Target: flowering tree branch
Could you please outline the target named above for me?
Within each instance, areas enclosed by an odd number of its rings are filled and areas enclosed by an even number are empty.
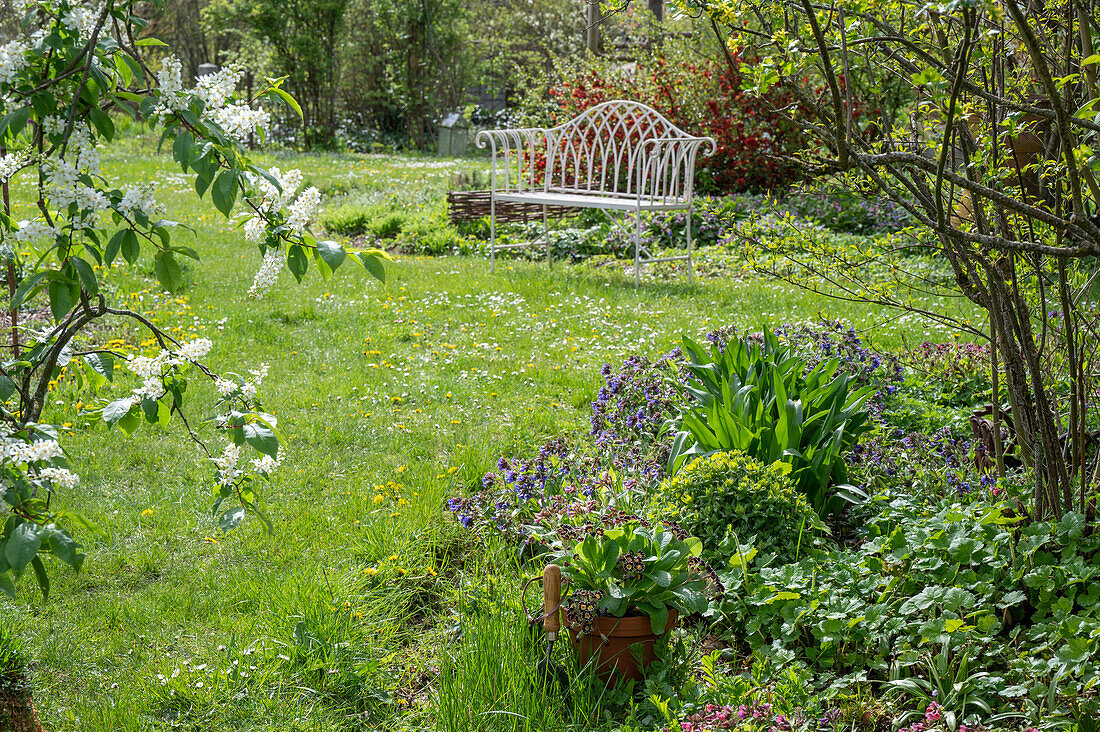
[[[236,89],[245,69],[234,64],[185,87],[179,60],[168,54],[154,71],[141,50],[163,43],[145,36],[139,0],[108,0],[91,4],[72,0],[13,0],[23,33],[0,47],[0,180],[4,192],[0,224],[0,254],[7,263],[11,341],[10,355],[0,363],[0,495],[10,520],[0,522],[0,591],[14,593],[14,581],[31,568],[44,594],[50,587],[43,555],[49,555],[78,570],[84,559],[72,529],[95,530],[84,518],[51,506],[52,493],[79,484],[61,452],[56,428],[41,423],[51,389],[64,372],[94,390],[115,379],[120,364],[140,381],[126,396],[103,403],[93,414],[128,434],[145,423],[164,426],[176,415],[213,464],[219,496],[213,511],[223,529],[237,527],[249,512],[271,529],[255,489],[258,480],[270,478],[284,456],[275,417],[263,410],[258,394],[267,366],[251,370],[248,377],[219,376],[201,362],[214,346],[207,338],[181,343],[138,312],[111,303],[103,279],[118,260],[133,264],[151,249],[155,275],[163,289],[174,292],[182,286],[179,256],[199,260],[199,252],[174,240],[175,227],[151,185],[113,185],[100,169],[98,148],[115,138],[114,114],[126,113],[159,129],[184,173],[193,174],[195,191],[228,218],[242,200],[245,206],[244,238],[258,247],[262,261],[248,294],[260,298],[275,282],[284,262],[300,282],[312,261],[326,279],[348,259],[361,263],[371,275],[384,280],[383,251],[347,252],[337,242],[319,241],[308,228],[321,196],[315,187],[299,192],[301,172],[263,169],[248,158],[246,143],[252,135],[261,138],[271,116],[262,104],[278,99],[297,110],[299,105],[272,79],[253,100],[240,98]],[[127,357],[84,340],[88,327],[105,317],[131,320],[151,334],[160,351]],[[212,383],[219,395],[213,426],[228,439],[219,454],[186,417],[184,398],[188,377],[195,372]],[[9,184],[16,179],[33,185],[37,216],[20,222],[14,218]],[[19,319],[19,311],[31,304],[48,306],[52,327],[33,329]]]

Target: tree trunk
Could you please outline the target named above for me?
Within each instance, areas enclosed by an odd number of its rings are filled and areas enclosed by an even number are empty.
[[[586,0],[587,9],[586,22],[586,46],[589,53],[597,56],[600,52],[600,20],[601,18],[599,0]]]
[[[28,689],[21,689],[1,688],[0,693],[0,732],[44,732]]]

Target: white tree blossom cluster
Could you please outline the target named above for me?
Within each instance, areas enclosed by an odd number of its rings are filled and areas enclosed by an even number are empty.
[[[198,78],[195,87],[189,91],[185,90],[182,78],[182,63],[174,56],[167,56],[162,62],[157,77],[162,102],[154,109],[154,115],[160,119],[188,107],[193,94],[204,101],[203,115],[241,143],[245,143],[251,135],[258,133],[270,125],[270,113],[262,109],[254,109],[248,103],[235,100],[236,89],[245,71],[240,64],[232,64],[214,73]]]
[[[58,464],[63,458],[63,452],[59,443],[50,436],[39,433],[36,440],[28,441],[14,435],[8,425],[0,425],[0,465],[6,472],[11,471],[19,474],[25,479],[37,485],[41,485],[45,482],[59,488],[68,489],[76,488],[80,477]]]
[[[151,183],[128,185],[123,187],[123,197],[119,205],[122,212],[132,214],[139,211],[151,220],[154,220],[165,215],[167,209],[165,205],[157,201],[153,195],[155,186]]]
[[[160,102],[153,112],[154,118],[162,118],[176,111],[180,111],[187,108],[190,98],[184,91],[182,79],[182,63],[174,56],[167,56],[162,61],[161,66],[157,73],[158,86],[161,93]]]
[[[271,168],[270,173],[279,183],[278,187],[265,177],[248,174],[248,182],[259,194],[259,198],[249,200],[259,213],[248,217],[244,224],[245,239],[256,243],[264,239],[269,219],[279,217],[285,207],[288,211],[286,226],[294,234],[300,236],[306,229],[320,202],[320,191],[315,187],[309,187],[294,199],[294,195],[302,182],[302,172],[295,168],[284,173],[277,168]],[[282,254],[274,248],[267,248],[261,265],[248,292],[249,297],[260,298],[276,283],[282,264]]]
[[[20,150],[0,157],[0,183],[6,182],[26,164],[27,158],[25,151]]]
[[[236,88],[245,72],[244,67],[239,64],[231,64],[217,72],[199,78],[193,93],[205,101],[205,114],[226,132],[244,144],[252,134],[256,134],[270,125],[270,113],[262,109],[254,109],[247,103],[233,101]]]
[[[234,485],[245,473],[238,468],[240,457],[240,446],[230,442],[225,445],[222,455],[210,459],[218,469],[217,481],[219,485],[230,486]]]
[[[74,3],[72,8],[62,16],[62,24],[70,30],[76,33],[81,43],[87,43],[90,39],[94,28],[105,7],[102,3],[91,7]]]
[[[300,170],[294,168],[283,173],[279,168],[272,167],[269,171],[270,175],[280,183],[278,187],[265,177],[247,173],[246,178],[249,184],[254,187],[260,195],[258,200],[251,198],[251,203],[263,214],[273,216],[278,214],[294,196],[302,181],[302,174]]]
[[[232,486],[246,476],[248,472],[241,458],[241,447],[229,441],[224,447],[221,455],[211,458],[218,470],[217,484],[225,486]],[[276,457],[265,455],[251,460],[251,471],[265,477],[271,477],[280,466],[284,458],[284,451],[281,447]]]
[[[320,194],[317,188],[311,186],[301,194],[289,208],[289,215],[287,219],[287,224],[295,233],[300,234],[304,231],[320,202]]]
[[[277,281],[282,265],[282,253],[277,249],[269,248],[265,253],[260,267],[248,292],[249,297],[260,299]]]
[[[26,65],[26,54],[31,46],[25,39],[16,39],[0,46],[0,83],[9,85]]]
[[[207,355],[213,346],[209,339],[201,338],[186,343],[175,350],[163,350],[154,356],[136,356],[127,361],[127,368],[142,380],[143,384],[132,391],[131,401],[146,398],[156,400],[165,394],[163,379],[168,370],[187,362],[196,362]]]
[[[47,237],[53,237],[57,235],[59,231],[57,227],[49,225],[44,220],[39,219],[35,220],[24,220],[19,222],[19,229],[12,234],[13,238],[20,243],[25,243],[38,240]]]
[[[258,458],[251,460],[251,468],[247,470],[241,458],[240,447],[232,442],[225,446],[221,455],[211,459],[218,469],[217,483],[224,486],[232,486],[251,473],[266,477],[272,476],[282,463],[285,455],[281,446],[275,456],[265,454]],[[234,379],[221,377],[214,382],[222,401],[219,406],[223,408],[241,407],[245,409],[257,406],[254,402],[258,395],[259,388],[268,374],[269,366],[265,363],[254,369],[250,370],[248,378],[238,376]],[[229,424],[231,418],[229,414],[222,414],[215,417],[214,421],[223,427]]]
[[[215,386],[222,398],[227,400],[237,398],[249,402],[255,399],[258,394],[259,388],[269,372],[269,364],[260,364],[259,368],[250,370],[250,379],[239,378],[235,380],[224,378],[218,378],[215,382]]]

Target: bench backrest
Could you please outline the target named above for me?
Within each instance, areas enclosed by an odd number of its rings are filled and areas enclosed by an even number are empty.
[[[695,138],[674,125],[657,111],[641,103],[623,100],[614,100],[593,106],[571,120],[547,131],[547,152],[545,183],[547,190],[631,197],[641,195],[665,199],[682,199],[691,195],[695,161],[700,145],[708,138]]]

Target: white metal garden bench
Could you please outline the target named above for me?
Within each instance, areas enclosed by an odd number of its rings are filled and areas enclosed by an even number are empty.
[[[493,162],[491,176],[491,270],[495,272],[496,250],[518,249],[545,244],[548,263],[553,267],[546,206],[563,206],[599,209],[624,229],[633,242],[635,287],[639,284],[641,265],[665,261],[686,261],[689,281],[693,276],[691,219],[695,162],[698,154],[713,155],[717,146],[712,138],[690,136],[652,108],[634,101],[616,100],[596,105],[558,127],[481,131],[475,140],[480,149],[489,144]],[[657,257],[641,244],[642,212],[686,210],[686,255]],[[543,236],[540,240],[497,245],[496,241],[496,202],[534,203],[543,206]],[[633,232],[610,212],[633,213]]]

